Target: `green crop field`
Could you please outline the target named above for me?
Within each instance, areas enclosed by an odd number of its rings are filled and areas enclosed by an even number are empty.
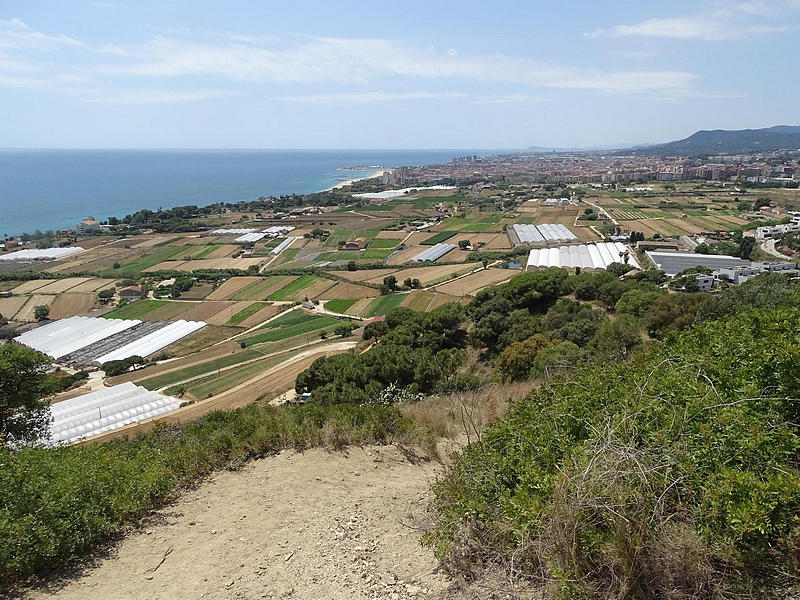
[[[406,299],[406,294],[390,294],[392,295],[383,296],[376,298],[368,307],[364,316],[368,317],[387,314],[393,309],[398,307]]]
[[[485,232],[497,226],[502,217],[502,213],[493,213],[485,215],[465,218],[459,217],[452,217],[447,219],[443,222],[448,231],[461,232]]]
[[[374,239],[369,243],[368,248],[371,249],[378,249],[395,248],[398,244],[400,240],[396,239],[381,238],[377,239]]]
[[[269,296],[269,300],[284,301],[297,299],[298,294],[315,283],[320,280],[320,279],[312,275],[304,275],[278,290]]]
[[[235,368],[220,374],[214,373],[168,389],[167,392],[176,393],[184,389],[197,398],[203,399],[236,386],[291,357],[292,351],[271,356],[255,362]]]
[[[247,350],[240,352],[173,371],[142,380],[136,383],[150,390],[160,389],[171,384],[187,380],[208,373],[215,372],[220,369],[251,360],[262,356],[262,353],[255,350]]]
[[[172,246],[167,246],[157,251],[142,257],[134,262],[122,265],[121,270],[128,272],[138,272],[170,259],[186,251],[187,247],[183,246],[176,247]]]
[[[393,252],[393,248],[379,249],[381,248],[373,249],[369,249],[369,248],[364,251],[362,258],[367,259],[371,259],[382,260],[389,256]]]
[[[253,345],[262,343],[282,340],[299,335],[322,329],[340,323],[337,319],[330,317],[310,315],[301,311],[293,311],[305,317],[302,321],[289,324],[274,325],[281,319],[278,319],[268,324],[270,327],[265,327],[266,331],[257,335],[240,340],[248,347]],[[287,319],[286,323],[291,322]]]
[[[282,281],[287,280],[290,276],[270,276],[247,287],[235,293],[232,297],[233,300],[243,301],[250,300],[265,300],[264,292],[268,289],[278,284]]]
[[[362,252],[335,251],[330,252],[324,252],[319,254],[315,259],[319,261],[331,261],[354,260],[362,259]]]
[[[193,257],[196,259],[200,259],[205,257],[212,252],[216,250],[222,246],[222,244],[214,244],[209,246],[208,246],[199,252]]]
[[[454,236],[459,232],[455,231],[441,231],[419,243],[422,245],[433,245],[446,241]]]
[[[338,313],[345,313],[357,300],[334,299],[324,302],[324,308],[330,311]]]
[[[155,300],[147,299],[145,300],[139,300],[116,309],[102,316],[105,318],[122,319],[135,319],[139,318],[146,313],[169,303],[164,300]]]
[[[236,326],[263,308],[270,304],[267,302],[255,302],[255,303],[238,312],[230,318],[226,325],[231,326]]]

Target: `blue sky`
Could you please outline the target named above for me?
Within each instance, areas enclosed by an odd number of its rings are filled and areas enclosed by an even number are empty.
[[[474,1],[332,2],[113,0],[27,0],[0,4],[0,147],[229,148],[523,148],[531,145],[580,146],[677,140],[700,128],[740,128],[799,123],[796,59],[800,54],[800,0],[746,1],[600,2]]]

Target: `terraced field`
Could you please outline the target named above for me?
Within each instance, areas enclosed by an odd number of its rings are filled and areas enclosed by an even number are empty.
[[[264,300],[272,294],[298,278],[294,276],[270,276],[233,294],[232,298],[235,300]]]
[[[315,298],[334,285],[333,281],[316,277],[311,275],[306,275],[292,281],[275,292],[269,295],[269,299],[275,301],[295,301],[302,300],[306,297],[310,298]]]

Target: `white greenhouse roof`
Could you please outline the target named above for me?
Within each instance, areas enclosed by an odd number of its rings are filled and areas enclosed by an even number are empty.
[[[138,320],[108,319],[84,317],[71,317],[36,328],[14,338],[19,343],[44,353],[57,360],[75,351],[93,344],[110,336],[135,326],[142,322]]]
[[[171,397],[166,397],[129,382],[59,402],[50,406],[51,421],[49,444],[55,445],[73,442],[77,440],[120,428],[127,425],[179,409],[179,402]]]
[[[205,326],[203,321],[181,321],[168,322],[97,318],[93,317],[72,317],[43,325],[14,338],[16,342],[44,353],[57,361],[63,358],[74,364],[87,364],[127,358],[136,355],[145,357]]]
[[[236,234],[240,235],[245,234],[257,232],[259,230],[252,228],[234,228],[230,229],[220,229],[214,230],[209,233],[212,235],[227,235]]]
[[[292,243],[296,238],[289,236],[279,244],[275,248],[271,250],[271,253],[277,255]]]
[[[205,326],[205,322],[178,320],[167,325],[143,337],[133,341],[96,359],[101,364],[109,361],[120,360],[134,356],[140,356],[145,357],[194,332]]]
[[[272,226],[263,230],[263,234],[264,233],[271,235],[276,235],[293,231],[297,227],[293,226]]]
[[[28,249],[18,251],[8,254],[0,255],[0,260],[14,261],[19,260],[51,260],[58,259],[73,255],[84,251],[84,248],[78,247],[66,247],[62,248]]]
[[[562,224],[551,224],[543,223],[538,225],[524,224],[515,224],[511,226],[519,241],[522,244],[561,243],[565,243],[578,241],[577,236],[568,228]]]
[[[443,243],[439,243],[411,258],[411,261],[416,262],[432,262],[456,248],[455,244]]]
[[[619,254],[628,252],[628,264],[637,269],[641,268],[634,255],[625,245],[619,242],[601,242],[595,244],[563,245],[558,247],[537,249],[531,250],[527,263],[528,267],[544,268],[553,267],[591,269],[605,269],[612,263],[624,263],[624,258]]]
[[[256,242],[267,236],[267,234],[262,232],[255,232],[251,233],[248,233],[236,238],[234,241],[239,243],[246,242]]]

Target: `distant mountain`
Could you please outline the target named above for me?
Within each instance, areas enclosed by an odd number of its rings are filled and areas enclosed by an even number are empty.
[[[633,148],[638,154],[661,154],[691,156],[697,156],[721,153],[734,154],[785,149],[800,149],[800,126],[791,126],[782,125],[759,129],[731,130],[701,130],[682,140],[644,147]]]

